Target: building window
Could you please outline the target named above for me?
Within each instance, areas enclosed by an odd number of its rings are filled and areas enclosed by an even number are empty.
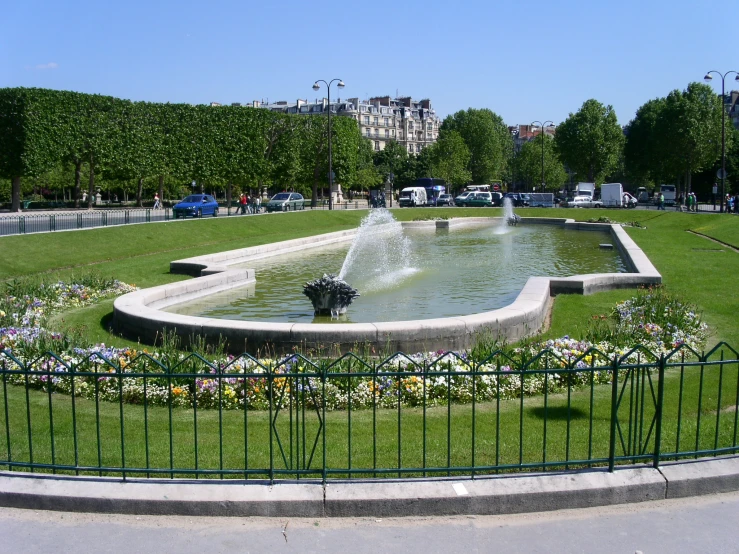
[[[416,151],[417,153],[421,151],[421,147],[420,144],[417,144],[416,147]]]
[[[375,126],[379,125],[379,119],[376,115],[374,118],[374,124]]]
[[[391,130],[387,129],[385,131],[385,137],[388,138],[390,137],[390,131]]]
[[[370,128],[366,128],[366,136],[370,137],[369,136],[371,135],[371,130]]]
[[[386,117],[385,119],[384,117],[384,124],[386,127],[390,125],[390,119]]]
[[[380,150],[380,145],[379,141],[375,141],[375,150],[378,151]]]
[[[370,120],[369,116],[364,116],[364,124],[369,126]]]
[[[392,132],[392,136],[395,137],[395,129],[393,129]]]

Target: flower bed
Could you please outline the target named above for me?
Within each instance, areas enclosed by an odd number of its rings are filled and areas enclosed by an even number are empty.
[[[481,341],[468,352],[440,352],[393,355],[384,360],[346,356],[338,360],[320,359],[313,361],[297,354],[281,360],[207,354],[184,354],[168,345],[144,351],[109,347],[102,344],[83,349],[70,343],[69,338],[43,329],[45,317],[60,309],[92,303],[107,296],[128,292],[131,287],[115,280],[95,286],[58,284],[40,288],[47,296],[13,296],[1,306],[14,306],[12,317],[19,325],[0,328],[0,348],[9,383],[93,399],[165,406],[259,410],[299,395],[307,406],[337,409],[372,407],[427,406],[515,398],[610,382],[614,357],[622,364],[644,363],[685,344],[698,350],[706,341],[706,327],[691,307],[667,295],[662,288],[640,291],[637,296],[616,306],[611,315],[596,318],[583,341],[566,337],[545,341],[531,339],[515,347]],[[631,353],[635,343],[645,348]]]

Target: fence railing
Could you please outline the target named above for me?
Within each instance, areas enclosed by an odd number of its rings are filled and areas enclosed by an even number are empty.
[[[195,354],[173,360],[144,353],[126,362],[95,353],[81,359],[50,353],[25,362],[5,350],[0,355],[0,466],[12,470],[80,475],[151,476],[214,478],[310,479],[474,475],[516,471],[562,469],[642,463],[658,466],[660,461],[738,453],[739,355],[723,342],[705,354],[684,348],[656,357],[639,346],[619,358],[593,350],[571,359],[545,349],[522,363],[498,351],[481,362],[453,352],[426,359],[397,354],[383,360],[369,360],[350,354],[336,360],[311,360],[297,354],[278,361],[261,361],[246,355],[214,364]]]

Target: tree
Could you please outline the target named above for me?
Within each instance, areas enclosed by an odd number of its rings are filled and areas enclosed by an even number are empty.
[[[655,183],[664,182],[667,178],[669,173],[666,163],[664,148],[669,146],[664,144],[659,135],[658,124],[665,106],[665,98],[659,98],[648,101],[637,110],[635,117],[627,126],[625,132],[624,161],[628,174],[641,181],[648,180]]]
[[[531,190],[535,187],[543,192],[547,189],[551,191],[557,191],[566,181],[568,177],[564,167],[557,154],[554,144],[554,139],[545,133],[540,133],[537,137],[523,144],[520,152],[516,157],[516,174],[518,179],[525,182]],[[544,188],[542,188],[542,142],[544,146]]]
[[[361,136],[358,148],[357,163],[357,169],[354,183],[351,184],[361,192],[365,189],[369,190],[381,184],[387,177],[383,177],[374,164],[373,159],[373,146],[370,140]]]
[[[685,91],[672,91],[666,98],[657,123],[657,138],[662,146],[661,150],[666,160],[666,167],[670,174],[683,180],[685,193],[691,192],[691,182],[693,173],[698,172],[714,163],[721,155],[721,132],[722,102],[710,86],[700,83],[690,83]]]
[[[470,160],[468,166],[473,183],[484,184],[501,179],[505,171],[512,145],[512,139],[507,127],[500,116],[488,109],[471,109],[460,111],[446,118],[440,127],[441,132],[456,131],[461,136],[470,152]]]
[[[395,140],[391,140],[386,142],[384,149],[374,152],[373,159],[377,171],[383,179],[387,179],[391,172],[396,178],[405,170],[409,156],[406,148]]]
[[[604,177],[616,168],[624,141],[623,131],[619,125],[615,112],[611,106],[606,106],[591,98],[585,102],[577,113],[571,115],[561,124],[557,128],[555,143],[560,160],[588,182],[601,182]]]
[[[431,159],[431,171],[434,177],[442,178],[450,185],[463,185],[471,181],[471,172],[468,168],[471,156],[469,150],[460,134],[455,131],[444,131],[436,143],[427,149]]]

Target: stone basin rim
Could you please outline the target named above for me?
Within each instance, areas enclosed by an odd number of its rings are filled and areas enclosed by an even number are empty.
[[[529,277],[513,303],[495,310],[454,317],[386,322],[325,324],[243,321],[182,315],[161,311],[167,306],[255,282],[254,269],[230,269],[234,265],[253,260],[350,240],[356,235],[357,229],[324,234],[173,261],[170,265],[170,272],[194,275],[193,279],[140,290],[118,297],[114,303],[114,327],[123,335],[151,344],[163,331],[174,332],[184,340],[201,334],[210,344],[226,338],[230,353],[257,352],[266,347],[276,352],[292,352],[297,347],[313,348],[331,346],[345,352],[361,344],[397,351],[459,350],[471,346],[477,332],[490,332],[495,339],[514,341],[537,332],[544,326],[551,304],[551,296],[562,293],[587,294],[617,288],[631,288],[661,284],[661,276],[647,257],[620,225],[604,223],[585,223],[563,218],[528,218],[521,218],[521,225],[545,224],[583,231],[608,232],[630,273],[608,273],[555,277]],[[483,218],[476,217],[447,220],[404,222],[403,226],[409,228],[449,229],[464,225],[500,222],[501,217]]]

